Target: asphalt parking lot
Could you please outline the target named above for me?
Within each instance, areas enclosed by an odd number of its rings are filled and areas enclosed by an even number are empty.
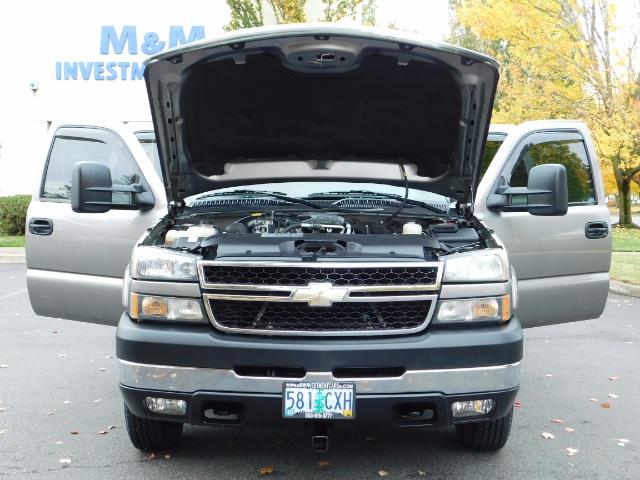
[[[640,300],[611,294],[604,315],[596,320],[527,330],[522,385],[510,440],[502,451],[488,454],[472,453],[459,448],[452,430],[441,429],[389,431],[351,430],[333,433],[329,454],[311,453],[309,438],[302,430],[244,430],[186,427],[182,446],[172,451],[146,455],[131,447],[123,424],[122,403],[117,387],[114,354],[114,328],[38,317],[30,309],[24,277],[25,265],[0,265],[0,478],[87,479],[117,478],[121,479],[196,478],[236,479],[253,478],[332,478],[523,479],[573,478],[578,479],[640,479],[640,374]],[[263,476],[258,471],[265,466],[273,473]]]

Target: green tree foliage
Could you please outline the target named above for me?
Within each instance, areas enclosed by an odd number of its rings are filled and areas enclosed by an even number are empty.
[[[345,17],[349,17],[354,21],[356,17],[357,7],[361,4],[363,0],[322,0],[324,7],[322,20],[328,22],[336,22]]]
[[[375,0],[364,0],[362,10],[362,24],[366,26],[374,27],[376,24],[376,5]]]
[[[225,31],[231,31],[244,28],[248,28],[260,26],[264,25],[262,5],[261,0],[226,0],[231,12],[231,21],[224,27]]]
[[[304,9],[307,0],[267,0],[267,1],[273,10],[278,24],[295,23],[303,23],[307,21]]]

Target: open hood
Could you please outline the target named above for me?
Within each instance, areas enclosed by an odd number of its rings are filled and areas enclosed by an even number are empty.
[[[498,77],[498,66],[494,59],[457,47],[429,43],[370,30],[345,28],[325,24],[285,26],[238,31],[220,38],[163,53],[148,60],[145,75],[169,201],[179,201],[188,196],[218,188],[257,183],[297,181],[345,181],[404,185],[403,166],[410,186],[470,202],[478,178]]]

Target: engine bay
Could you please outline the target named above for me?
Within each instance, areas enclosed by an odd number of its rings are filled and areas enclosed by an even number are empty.
[[[299,258],[344,257],[399,259],[414,258],[434,260],[441,255],[483,248],[494,241],[477,220],[471,220],[460,217],[445,217],[406,215],[396,217],[391,214],[363,212],[343,213],[308,211],[277,211],[238,213],[223,212],[206,215],[176,217],[170,221],[159,222],[144,243],[172,249],[201,254],[205,258],[252,258],[295,257]]]

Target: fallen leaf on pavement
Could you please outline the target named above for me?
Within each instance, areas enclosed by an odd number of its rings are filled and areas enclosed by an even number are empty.
[[[382,469],[377,472],[378,476],[383,477],[388,476],[389,474],[389,472]]]
[[[321,460],[318,462],[318,466],[321,468],[325,468],[329,466],[331,464],[326,460]]]
[[[567,426],[564,430],[566,431],[564,432],[571,433],[575,432],[575,429],[568,427]]]
[[[76,430],[72,430],[71,432],[70,430],[70,434],[74,435],[78,435],[80,432]]]
[[[514,403],[514,407],[519,408],[521,407],[521,402],[520,400],[516,400]]]
[[[49,416],[55,415],[55,412],[51,411],[46,414]]]
[[[97,432],[97,433],[101,435],[105,435],[109,432],[105,430],[101,430]]]
[[[268,466],[262,467],[258,469],[258,473],[261,475],[269,475],[274,473],[275,469],[276,468],[272,465]]]
[[[542,432],[542,437],[546,439],[554,439],[555,437],[556,436],[548,432]]]
[[[612,381],[616,381],[620,378],[617,376],[612,376],[607,378],[609,379],[608,380]]]
[[[111,430],[116,428],[116,426],[114,425],[109,425],[107,428],[107,430]]]
[[[600,401],[596,398],[590,398],[590,401],[594,402],[598,402]]]
[[[71,462],[71,460],[67,458],[61,458],[60,460],[59,458],[59,463],[61,463],[63,468],[65,468],[69,466]]]
[[[606,409],[610,409],[611,407],[611,406],[608,402],[604,402],[600,404],[601,407]]]
[[[613,393],[609,393],[608,395],[610,398],[617,399],[619,396],[618,395]]]
[[[555,418],[551,420],[552,423],[557,424],[563,424],[564,422],[564,420],[557,418]]]
[[[571,448],[573,447],[568,447],[567,449],[566,447],[567,455],[570,456],[575,456],[579,451],[579,449]]]

